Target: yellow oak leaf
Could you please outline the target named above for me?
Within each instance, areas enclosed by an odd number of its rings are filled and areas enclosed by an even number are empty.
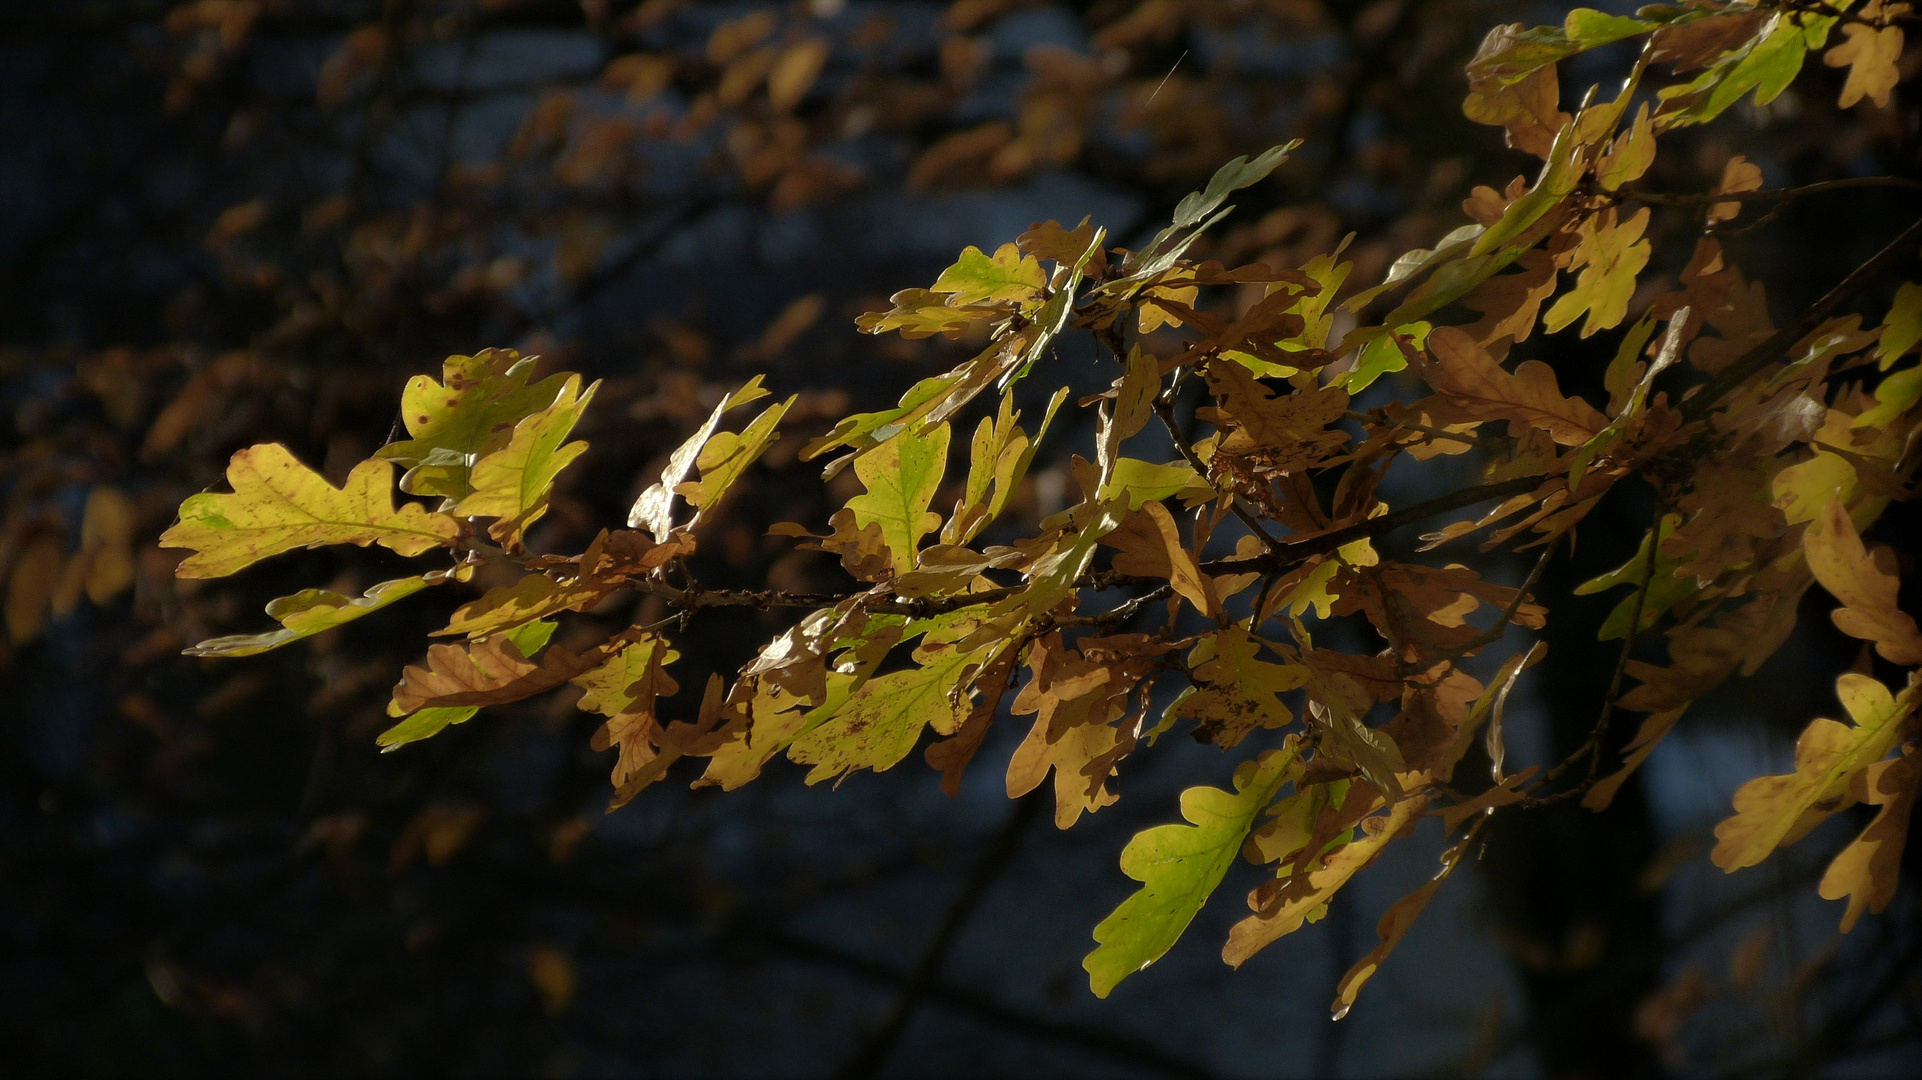
[[[1872,765],[1858,776],[1853,794],[1861,802],[1882,807],[1858,838],[1833,859],[1819,885],[1819,895],[1826,899],[1849,899],[1841,924],[1842,933],[1850,932],[1864,910],[1880,914],[1893,898],[1899,881],[1901,858],[1922,777],[1922,757],[1909,745],[1900,758]]]
[[[1261,641],[1236,624],[1203,636],[1188,658],[1197,685],[1169,706],[1170,715],[1197,719],[1196,735],[1225,748],[1233,746],[1257,728],[1279,728],[1293,722],[1293,714],[1277,695],[1303,687],[1311,672],[1299,663],[1276,664],[1260,659]]]
[[[1904,47],[1904,33],[1900,26],[1873,27],[1851,22],[1841,27],[1846,39],[1830,48],[1824,57],[1824,65],[1831,67],[1849,67],[1849,72],[1838,101],[1839,107],[1848,108],[1867,96],[1878,107],[1887,107],[1892,91],[1902,77],[1898,65]]]
[[[527,527],[545,514],[554,481],[561,471],[588,448],[584,441],[565,442],[592,399],[600,383],[591,384],[582,393],[580,376],[569,375],[550,406],[517,422],[508,444],[478,460],[469,476],[472,492],[462,499],[453,512],[464,517],[496,517],[489,534],[510,547],[517,546]]]
[[[1223,961],[1237,968],[1267,945],[1296,930],[1318,914],[1331,897],[1357,873],[1373,862],[1387,844],[1420,815],[1426,804],[1426,797],[1418,794],[1397,801],[1386,816],[1366,821],[1360,835],[1327,855],[1320,867],[1300,876],[1299,887],[1284,890],[1273,902],[1235,924],[1222,951]]]
[[[1031,255],[1024,256],[1015,243],[1002,244],[992,258],[974,246],[966,247],[955,264],[944,270],[930,291],[948,295],[947,304],[954,306],[1035,299],[1048,282],[1037,258]]]
[[[629,528],[646,529],[658,543],[665,543],[675,527],[672,514],[672,504],[678,489],[694,468],[724,414],[733,408],[766,396],[770,393],[761,386],[762,377],[757,375],[739,389],[727,395],[714,408],[704,423],[671,454],[658,482],[645,489],[630,509],[627,521]]]
[[[1776,847],[1792,843],[1844,805],[1852,776],[1881,760],[1903,737],[1915,708],[1918,689],[1913,685],[1894,696],[1883,684],[1867,676],[1851,673],[1839,677],[1836,690],[1854,725],[1845,725],[1829,719],[1816,719],[1800,736],[1795,750],[1795,773],[1757,778],[1743,785],[1734,796],[1735,815],[1716,826],[1717,843],[1711,854],[1712,861],[1727,872],[1761,863]]]
[[[206,640],[185,650],[186,655],[239,657],[260,654],[345,624],[455,576],[447,571],[386,581],[372,586],[360,597],[350,597],[328,590],[308,589],[271,601],[266,608],[267,614],[282,623],[282,629],[253,635],[234,635]]]
[[[1850,636],[1873,642],[1878,652],[1890,662],[1906,666],[1922,665],[1922,635],[1914,617],[1896,607],[1900,582],[1895,570],[1894,550],[1879,546],[1872,556],[1866,549],[1841,501],[1834,501],[1815,517],[1803,537],[1803,549],[1815,578],[1845,606],[1834,611],[1831,616],[1837,628]]]
[[[968,695],[961,688],[969,668],[990,661],[995,650],[977,652],[952,645],[924,645],[915,651],[918,666],[871,678],[819,725],[794,740],[788,756],[797,763],[813,766],[805,780],[810,784],[838,778],[861,767],[884,772],[909,755],[924,729],[931,726],[938,734],[952,735],[969,711]]]
[[[1562,330],[1585,312],[1588,316],[1579,336],[1586,338],[1598,331],[1618,325],[1626,315],[1628,303],[1635,289],[1637,276],[1648,262],[1652,247],[1642,236],[1651,216],[1646,206],[1618,225],[1613,207],[1585,223],[1582,239],[1575,250],[1571,269],[1582,268],[1576,286],[1553,304],[1545,315],[1544,326],[1550,334]]]
[[[1605,189],[1613,191],[1640,178],[1654,162],[1656,149],[1655,138],[1648,103],[1643,103],[1630,130],[1618,136],[1608,151],[1597,161],[1596,170],[1597,179]]]
[[[441,383],[426,374],[411,378],[401,393],[401,420],[411,438],[384,445],[375,456],[398,463],[406,470],[399,485],[408,494],[441,496],[456,501],[470,494],[469,474],[478,457],[503,447],[512,436],[514,424],[554,402],[567,377],[558,374],[529,385],[538,357],[524,357],[512,349],[487,349],[472,356],[452,355],[444,362]]]
[[[374,542],[408,557],[454,541],[460,528],[454,519],[410,503],[393,508],[391,463],[371,459],[354,466],[342,488],[335,488],[278,444],[261,444],[235,453],[226,472],[233,493],[201,493],[181,504],[179,521],[160,536],[161,547],[192,549],[195,553],[181,563],[175,573],[184,578],[213,578],[229,575],[267,557],[298,548],[350,543],[365,546]]]
[[[775,427],[798,398],[792,395],[784,402],[768,407],[738,434],[723,432],[712,435],[695,459],[700,472],[699,480],[677,484],[674,489],[696,510],[687,527],[693,528],[722,497],[734,483],[779,437]]]

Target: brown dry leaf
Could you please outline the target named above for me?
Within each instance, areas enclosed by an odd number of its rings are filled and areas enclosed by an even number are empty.
[[[1241,365],[1224,359],[1208,364],[1207,375],[1211,392],[1221,400],[1220,408],[1203,411],[1202,417],[1232,429],[1219,444],[1220,453],[1251,460],[1267,471],[1292,474],[1313,466],[1341,448],[1348,440],[1347,433],[1327,426],[1339,420],[1349,405],[1349,395],[1339,387],[1329,386],[1277,395]]]
[[[1113,562],[1114,569],[1121,573],[1168,579],[1176,593],[1207,615],[1217,614],[1215,597],[1210,587],[1211,579],[1201,571],[1195,556],[1182,545],[1177,524],[1165,506],[1157,502],[1148,502],[1141,510],[1129,514],[1116,529],[1101,538],[1100,543],[1120,549]]]
[[[1016,651],[1011,649],[1005,651],[983,670],[975,685],[984,695],[952,736],[932,743],[924,750],[924,758],[930,766],[942,772],[941,789],[949,798],[958,797],[963,773],[984,740],[1008,688],[1009,679],[1017,660]]]
[[[1377,924],[1378,945],[1349,969],[1339,982],[1336,996],[1331,1006],[1332,1020],[1341,1020],[1347,1015],[1363,987],[1372,977],[1399,942],[1413,926],[1447,876],[1446,871],[1391,906]]]
[[[1882,807],[1856,840],[1834,858],[1821,881],[1818,892],[1824,899],[1849,899],[1841,923],[1842,933],[1850,932],[1865,909],[1879,915],[1893,898],[1899,881],[1901,858],[1922,775],[1922,758],[1913,746],[1906,746],[1900,758],[1875,764],[1856,777],[1854,794],[1859,802]]]
[[[1514,804],[1526,797],[1526,792],[1520,789],[1539,772],[1539,766],[1531,766],[1523,771],[1506,778],[1475,796],[1440,811],[1445,832],[1452,833],[1454,829],[1477,814],[1499,807]]]
[[[1492,347],[1497,338],[1506,338],[1514,344],[1528,339],[1538,319],[1541,304],[1553,295],[1557,280],[1557,272],[1549,252],[1533,248],[1516,260],[1521,272],[1491,277],[1463,298],[1463,305],[1484,315],[1481,319],[1463,330],[1484,346]]]
[[[429,648],[426,666],[408,665],[394,691],[388,715],[400,717],[428,707],[484,706],[517,701],[560,685],[599,663],[606,645],[579,656],[559,646],[548,649],[540,663],[530,662],[504,634],[463,645],[434,645]]]
[[[1865,548],[1842,502],[1832,501],[1813,519],[1803,538],[1803,550],[1818,582],[1845,605],[1831,613],[1835,626],[1850,636],[1874,642],[1877,651],[1890,662],[1906,666],[1922,665],[1922,635],[1914,617],[1896,607],[1899,588],[1894,550],[1879,546],[1872,556]]]
[[[369,23],[350,32],[337,49],[321,66],[316,83],[316,100],[322,108],[340,104],[367,82],[388,55],[389,41],[386,29],[381,23]]]
[[[477,804],[462,802],[433,803],[422,809],[410,822],[395,843],[390,853],[389,872],[396,876],[403,873],[424,855],[429,865],[436,867],[445,865],[464,847],[486,814],[485,808]]]
[[[1463,104],[1464,115],[1475,122],[1506,128],[1508,146],[1544,159],[1548,157],[1556,135],[1572,118],[1559,109],[1559,82],[1555,65],[1551,64],[1536,70],[1517,82],[1505,86],[1497,79],[1475,80]],[[1484,43],[1485,50],[1492,43],[1499,44],[1492,35]]]
[[[1724,682],[1742,662],[1745,651],[1745,640],[1725,628],[1698,626],[1678,629],[1670,633],[1668,644],[1671,663],[1668,667],[1631,659],[1625,667],[1625,673],[1643,683],[1621,697],[1620,706],[1631,711],[1655,713],[1685,705]]]
[[[778,112],[789,112],[799,105],[818,77],[828,57],[830,49],[828,41],[820,37],[812,37],[789,46],[778,55],[768,76],[768,92],[770,104]]]
[[[1729,194],[1759,190],[1763,182],[1762,172],[1758,166],[1739,154],[1734,156],[1725,164],[1722,177],[1713,190],[1713,194]],[[1710,225],[1732,220],[1739,215],[1743,204],[1739,200],[1712,204],[1707,213],[1707,220]]]
[[[1678,707],[1650,715],[1643,722],[1637,733],[1624,749],[1627,755],[1621,768],[1596,782],[1583,797],[1581,806],[1593,812],[1600,812],[1610,805],[1622,785],[1640,767],[1685,711],[1685,706]]]
[[[1080,224],[1071,230],[1052,220],[1034,224],[1016,239],[1020,250],[1063,266],[1073,266],[1094,242],[1096,231],[1089,217],[1084,217]],[[1105,276],[1107,268],[1107,251],[1097,249],[1084,270],[1088,277],[1098,279]]]
[[[1139,676],[1128,678],[1130,664],[1114,668],[1091,660],[1083,653],[1065,648],[1058,632],[1036,640],[1029,648],[1028,663],[1033,673],[1010,707],[1013,715],[1037,715],[1035,724],[1010,761],[1005,783],[1010,798],[1017,798],[1037,788],[1052,768],[1055,774],[1056,825],[1067,829],[1085,812],[1092,812],[1117,800],[1105,785],[1115,760],[1133,748],[1135,738],[1118,730],[1112,723],[1123,714],[1127,698]]]
[[[1763,21],[1771,17],[1769,9],[1759,7],[1735,7],[1697,19],[1663,27],[1654,34],[1651,61],[1670,65],[1679,73],[1709,66],[1727,51],[1749,41]]]
[[[1454,327],[1439,327],[1429,336],[1428,349],[1438,362],[1425,366],[1421,374],[1446,400],[1491,419],[1508,419],[1514,427],[1534,427],[1546,432],[1555,443],[1567,446],[1581,445],[1607,426],[1609,420],[1582,399],[1561,396],[1552,368],[1539,361],[1526,361],[1511,375],[1465,332]]]

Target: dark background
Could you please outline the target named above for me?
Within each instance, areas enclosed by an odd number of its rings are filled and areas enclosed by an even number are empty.
[[[264,600],[315,583],[364,587],[399,563],[377,551],[288,555],[224,583],[178,584],[152,542],[181,498],[215,483],[235,448],[279,440],[336,479],[391,435],[399,386],[448,354],[509,345],[607,380],[537,547],[571,551],[611,523],[720,394],[762,370],[778,392],[804,392],[790,434],[704,533],[696,568],[707,585],[832,585],[832,569],[763,536],[769,523],[824,521],[830,494],[793,452],[842,412],[885,404],[966,346],[859,338],[851,319],[899,288],[926,285],[966,243],[992,248],[1040,219],[1092,217],[1134,246],[1225,159],[1299,136],[1305,147],[1211,239],[1207,257],[1302,262],[1353,230],[1357,281],[1460,223],[1459,199],[1535,165],[1461,117],[1462,64],[1497,21],[1559,21],[1563,8],[1476,0],[695,4],[514,0],[10,0],[0,12],[0,324],[9,592],[36,596],[25,554],[46,537],[73,551],[89,491],[111,486],[138,506],[137,583],[112,601],[11,623],[0,672],[0,1065],[18,1075],[814,1075],[1629,1076],[1906,1075],[1922,1045],[1913,847],[1896,904],[1843,939],[1813,882],[1855,820],[1837,822],[1763,867],[1727,878],[1707,864],[1708,833],[1743,780],[1786,767],[1792,734],[1832,705],[1832,676],[1856,658],[1812,596],[1802,629],[1762,673],[1701,704],[1602,817],[1570,808],[1501,817],[1476,873],[1456,876],[1345,1021],[1326,1019],[1335,979],[1373,943],[1376,916],[1433,871],[1435,823],[1340,895],[1327,919],[1231,972],[1215,954],[1254,872],[1241,866],[1170,956],[1097,1002],[1079,965],[1093,925],[1131,890],[1114,858],[1135,830],[1172,819],[1181,788],[1227,780],[1218,752],[1174,736],[1123,768],[1120,802],[1064,833],[1003,792],[999,770],[1019,732],[1001,725],[951,801],[918,761],[826,791],[783,764],[742,792],[690,791],[681,772],[606,816],[608,758],[586,747],[593,724],[565,699],[498,709],[393,755],[375,752],[388,687],[459,597],[432,597],[259,659],[202,663],[177,654],[200,637],[259,628]],[[1651,189],[1704,191],[1735,151],[1761,164],[1770,186],[1917,170],[1917,108],[1906,84],[1889,109],[1834,110],[1839,75],[1814,64],[1779,102],[1664,141]],[[1616,600],[1567,590],[1633,552],[1649,513],[1628,493],[1585,524],[1575,560],[1545,580],[1551,652],[1510,708],[1512,759],[1550,762],[1586,736],[1610,668],[1591,628]],[[1784,318],[1842,276],[1918,211],[1914,196],[1856,192],[1803,203],[1726,245]],[[823,73],[791,108],[726,93],[731,56],[715,29],[765,10],[776,45],[825,38]],[[768,616],[712,614],[681,638],[687,698],[782,624]],[[1574,388],[1595,391],[1614,337],[1530,341]],[[1021,512],[1046,513],[1086,432],[1063,425]],[[1106,385],[1091,344],[1069,341],[1031,387]],[[1620,77],[1632,56],[1610,50],[1565,65],[1564,103]],[[1689,223],[1659,218],[1646,297],[1687,258]],[[674,58],[658,95],[630,95],[633,53]],[[1915,554],[1917,518],[1898,505],[1877,534]],[[631,603],[581,620],[603,633],[637,614]],[[1864,301],[1879,316],[1894,281]]]

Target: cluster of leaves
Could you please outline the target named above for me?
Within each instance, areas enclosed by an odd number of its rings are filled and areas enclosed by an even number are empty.
[[[1230,161],[1139,252],[1112,247],[1103,228],[1043,222],[992,253],[970,248],[927,289],[907,289],[859,322],[867,333],[986,339],[972,358],[912,386],[895,407],[848,416],[801,452],[861,485],[818,534],[791,523],[774,530],[836,557],[855,584],[833,593],[706,589],[686,572],[704,520],[773,443],[795,399],[769,404],[736,432],[720,429],[732,409],[769,397],[757,377],[719,403],[615,528],[572,557],[530,551],[525,536],[583,443],[567,441],[597,390],[504,349],[448,359],[441,380],[418,376],[402,396],[406,433],[333,486],[276,444],[242,450],[227,469],[232,491],[189,498],[161,545],[191,550],[180,575],[217,578],[292,548],[351,543],[452,559],[444,568],[378,584],[358,597],[307,589],[268,607],[281,629],[202,643],[198,655],[247,655],[299,640],[491,565],[520,575],[464,605],[394,688],[383,746],[404,746],[497,705],[574,684],[581,709],[606,717],[594,745],[614,751],[615,806],[686,758],[706,759],[696,784],[737,789],[784,755],[818,783],[900,764],[932,730],[925,755],[952,793],[1003,708],[1033,725],[1006,767],[1010,797],[1052,781],[1058,827],[1114,803],[1117,770],[1179,724],[1225,752],[1255,748],[1232,772],[1232,790],[1197,786],[1181,798],[1186,823],[1144,831],[1121,854],[1140,890],[1098,926],[1085,966],[1100,996],[1169,950],[1238,856],[1272,869],[1222,950],[1233,965],[1324,914],[1331,897],[1423,817],[1438,816],[1453,839],[1434,879],[1388,911],[1378,947],[1341,980],[1333,1010],[1340,1017],[1497,811],[1575,799],[1600,811],[1697,699],[1779,649],[1811,584],[1840,600],[1834,622],[1908,677],[1893,691],[1867,666],[1837,682],[1851,725],[1818,719],[1801,738],[1794,773],[1745,785],[1713,856],[1728,871],[1752,865],[1857,801],[1882,809],[1822,879],[1822,896],[1849,900],[1843,928],[1887,905],[1918,782],[1914,734],[1922,634],[1898,606],[1894,560],[1860,538],[1922,465],[1922,285],[1904,285],[1878,325],[1839,309],[1922,240],[1918,221],[1822,300],[1780,328],[1713,232],[1755,202],[1786,199],[1738,157],[1712,192],[1659,194],[1637,187],[1669,134],[1783,93],[1812,51],[1849,73],[1842,100],[1884,102],[1896,80],[1905,4],[1696,2],[1616,16],[1579,8],[1560,27],[1498,27],[1471,64],[1466,112],[1545,162],[1536,180],[1474,189],[1465,224],[1357,290],[1342,244],[1293,266],[1190,259],[1196,241],[1293,148]],[[1507,771],[1502,710],[1540,647],[1476,661],[1546,619],[1535,584],[1600,500],[1627,484],[1645,485],[1659,507],[1637,556],[1579,591],[1630,590],[1597,634],[1622,643],[1613,683],[1588,743],[1546,770]],[[1094,446],[1069,469],[1078,499],[1013,535],[1006,511],[1070,392],[1056,391],[1029,434],[1013,388],[1046,375],[1065,334],[1091,335],[1113,359],[1112,387],[1077,403],[1095,416]],[[676,624],[718,605],[805,610],[731,680],[713,675],[692,718],[665,717]],[[1553,364],[1507,361],[1517,344],[1580,322],[1580,336],[1620,332],[1602,406],[1562,393]],[[1385,558],[1373,543],[1389,531],[1492,502],[1425,535],[1423,551],[1479,537],[1482,550],[1539,550],[1528,580],[1504,587],[1467,566]],[[559,619],[626,589],[659,596],[668,614],[589,645],[550,643]],[[1640,59],[1619,91],[1560,109],[1558,62],[1621,41],[1640,42]],[[1379,496],[1384,472],[1399,461],[1470,460],[1480,483],[1394,508]],[[1674,289],[1638,296],[1656,212],[1691,217],[1699,237]],[[1620,763],[1605,761],[1605,735],[1617,711],[1645,716]],[[978,405],[964,472],[949,478],[953,425]],[[1344,652],[1331,621],[1354,617],[1372,630],[1374,647]],[[1480,741],[1492,783],[1465,793],[1457,768]],[[1386,377],[1411,393],[1359,411],[1353,397]],[[1175,449],[1171,461],[1127,456],[1130,440]],[[1644,658],[1659,631],[1667,660]]]

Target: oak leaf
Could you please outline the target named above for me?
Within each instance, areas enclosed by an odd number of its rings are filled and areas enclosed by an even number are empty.
[[[1189,824],[1162,825],[1139,833],[1125,846],[1119,861],[1123,872],[1143,885],[1093,930],[1097,947],[1082,960],[1095,996],[1104,998],[1127,976],[1147,967],[1171,948],[1225,876],[1257,818],[1285,783],[1299,774],[1299,761],[1292,739],[1287,747],[1269,751],[1235,769],[1233,793],[1210,787],[1192,787],[1181,793],[1181,813]]]
[[[379,735],[375,742],[386,752],[392,752],[404,745],[434,736],[447,727],[468,721],[478,712],[478,705],[458,705],[454,706],[433,706],[417,709],[400,722]],[[524,656],[531,656],[544,647],[557,627],[553,621],[538,621],[515,628],[503,635]]]
[[[564,442],[592,400],[600,383],[589,385],[583,394],[579,375],[569,375],[550,405],[518,422],[507,444],[479,459],[469,476],[472,492],[460,500],[454,512],[463,517],[487,516],[498,519],[488,528],[491,537],[515,548],[528,527],[545,514],[554,481],[561,471],[587,449],[586,441]]]
[[[175,572],[186,579],[224,577],[270,556],[298,548],[351,543],[365,546],[374,542],[408,557],[452,542],[460,530],[456,520],[411,503],[393,508],[391,464],[373,459],[354,466],[342,488],[335,488],[278,444],[261,444],[235,453],[226,474],[233,489],[231,494],[204,493],[190,497],[180,506],[180,520],[160,536],[159,546],[194,550]]]
[[[1413,892],[1395,902],[1377,923],[1378,945],[1346,971],[1338,985],[1335,999],[1331,1005],[1332,1020],[1341,1020],[1348,1014],[1362,989],[1418,919],[1453,867],[1451,862],[1447,869]]]
[[[970,710],[966,688],[971,676],[1012,642],[1003,640],[981,649],[967,649],[951,642],[924,642],[913,654],[918,666],[870,678],[817,726],[796,738],[789,749],[789,757],[798,763],[813,766],[806,779],[809,784],[840,778],[857,769],[887,770],[909,755],[924,729],[931,727],[940,735],[953,735]]]
[[[945,473],[950,428],[944,423],[913,435],[900,433],[856,460],[854,469],[866,488],[866,493],[848,500],[845,507],[853,512],[857,530],[878,524],[895,574],[905,574],[914,568],[920,539],[940,526],[940,516],[927,511]]]
[[[1398,801],[1386,815],[1365,821],[1362,834],[1328,854],[1319,867],[1301,875],[1271,901],[1234,925],[1221,953],[1225,962],[1236,968],[1272,942],[1296,930],[1321,911],[1328,900],[1357,873],[1373,862],[1388,842],[1419,817],[1425,805],[1425,797],[1418,794]]]
[[[768,395],[758,375],[739,389],[723,397],[700,427],[672,452],[658,482],[645,489],[630,509],[627,520],[629,528],[646,529],[658,543],[665,543],[675,527],[672,514],[672,504],[677,491],[693,469],[724,414],[733,408]]]
[[[1584,338],[1619,324],[1626,314],[1629,301],[1635,289],[1637,275],[1647,265],[1652,247],[1642,236],[1651,216],[1647,206],[1618,225],[1614,207],[1585,222],[1581,240],[1575,251],[1570,269],[1581,268],[1577,284],[1550,307],[1544,318],[1544,328],[1551,333],[1558,332],[1586,312],[1588,317],[1579,335]]]
[[[410,494],[440,496],[456,501],[470,494],[469,471],[480,456],[505,446],[517,422],[554,402],[567,378],[559,373],[529,385],[539,359],[507,349],[487,349],[472,356],[452,355],[443,364],[442,383],[425,374],[411,378],[401,393],[401,420],[411,438],[384,445],[375,456],[398,463],[407,470],[400,481],[401,490]]]
[[[1867,96],[1879,108],[1888,106],[1891,93],[1902,77],[1898,67],[1904,44],[1904,32],[1900,26],[1873,27],[1852,22],[1841,27],[1846,39],[1828,50],[1823,63],[1831,68],[1848,66],[1849,72],[1838,101],[1840,108],[1848,108]]]
[[[1220,407],[1203,415],[1231,429],[1219,445],[1220,453],[1252,459],[1266,469],[1284,474],[1315,466],[1349,440],[1346,432],[1328,428],[1346,411],[1350,396],[1339,387],[1329,386],[1276,395],[1238,363],[1211,363],[1207,370],[1210,389],[1221,401]]]
[[[1856,777],[1853,793],[1858,801],[1881,808],[1857,839],[1835,857],[1822,878],[1817,892],[1825,899],[1849,899],[1841,924],[1842,933],[1851,931],[1864,910],[1880,914],[1893,899],[1900,878],[1901,858],[1922,777],[1922,757],[1909,745],[1900,758],[1872,765]]]
[[[1831,502],[1810,524],[1803,538],[1803,551],[1817,580],[1844,606],[1831,613],[1836,627],[1850,636],[1873,642],[1877,651],[1890,662],[1906,666],[1922,665],[1922,634],[1914,617],[1896,607],[1900,582],[1895,570],[1894,550],[1879,546],[1872,556],[1865,547],[1841,501]]]
[[[1881,337],[1875,350],[1880,369],[1886,371],[1900,358],[1922,341],[1922,284],[1907,281],[1899,287],[1881,326]]]
[[[446,571],[385,581],[372,586],[361,597],[350,597],[324,589],[308,589],[273,600],[266,607],[266,613],[282,624],[282,629],[251,635],[233,635],[210,639],[184,650],[186,655],[238,657],[256,655],[312,636],[362,617],[454,576]]]
[[[1303,687],[1312,673],[1299,663],[1276,664],[1260,659],[1262,642],[1239,626],[1230,626],[1203,636],[1187,658],[1197,684],[1168,707],[1173,716],[1197,719],[1196,737],[1225,748],[1234,746],[1256,728],[1278,729],[1293,721],[1293,714],[1277,695]]]
[[[740,477],[779,437],[775,427],[798,398],[791,395],[787,400],[764,410],[739,433],[721,432],[714,434],[701,450],[696,460],[700,473],[699,480],[679,483],[674,489],[696,510],[687,527],[695,526]]]
[[[1178,527],[1165,506],[1158,502],[1147,502],[1142,508],[1123,519],[1121,525],[1101,539],[1102,544],[1120,549],[1112,564],[1116,572],[1168,579],[1175,591],[1206,615],[1217,614],[1210,578],[1201,572],[1195,556],[1182,545]]]
[[[992,257],[973,246],[965,247],[957,262],[942,272],[930,291],[949,295],[947,302],[951,307],[1004,301],[1033,300],[1048,282],[1037,258],[1031,255],[1024,256],[1015,243],[1003,244]]]
[[[463,645],[431,645],[425,665],[408,665],[394,691],[388,715],[399,717],[427,707],[481,706],[517,701],[560,685],[599,663],[604,647],[579,655],[558,646],[548,650],[540,662],[530,661],[509,634],[504,634]]]
[[[1917,688],[1913,685],[1894,696],[1883,684],[1867,676],[1851,673],[1839,677],[1836,691],[1854,724],[1848,726],[1829,719],[1817,719],[1804,731],[1796,744],[1794,773],[1757,778],[1743,785],[1734,796],[1735,815],[1716,825],[1717,842],[1710,858],[1727,872],[1761,863],[1776,847],[1792,843],[1844,805],[1852,776],[1881,760],[1904,736],[1915,708]]]
[[[1452,327],[1437,327],[1429,336],[1428,347],[1437,362],[1424,368],[1422,375],[1447,401],[1491,419],[1508,419],[1513,427],[1532,427],[1545,431],[1555,443],[1566,446],[1581,445],[1607,426],[1608,419],[1579,397],[1565,397],[1561,394],[1552,368],[1539,361],[1526,361],[1511,374],[1496,363],[1489,353],[1464,332]]]

